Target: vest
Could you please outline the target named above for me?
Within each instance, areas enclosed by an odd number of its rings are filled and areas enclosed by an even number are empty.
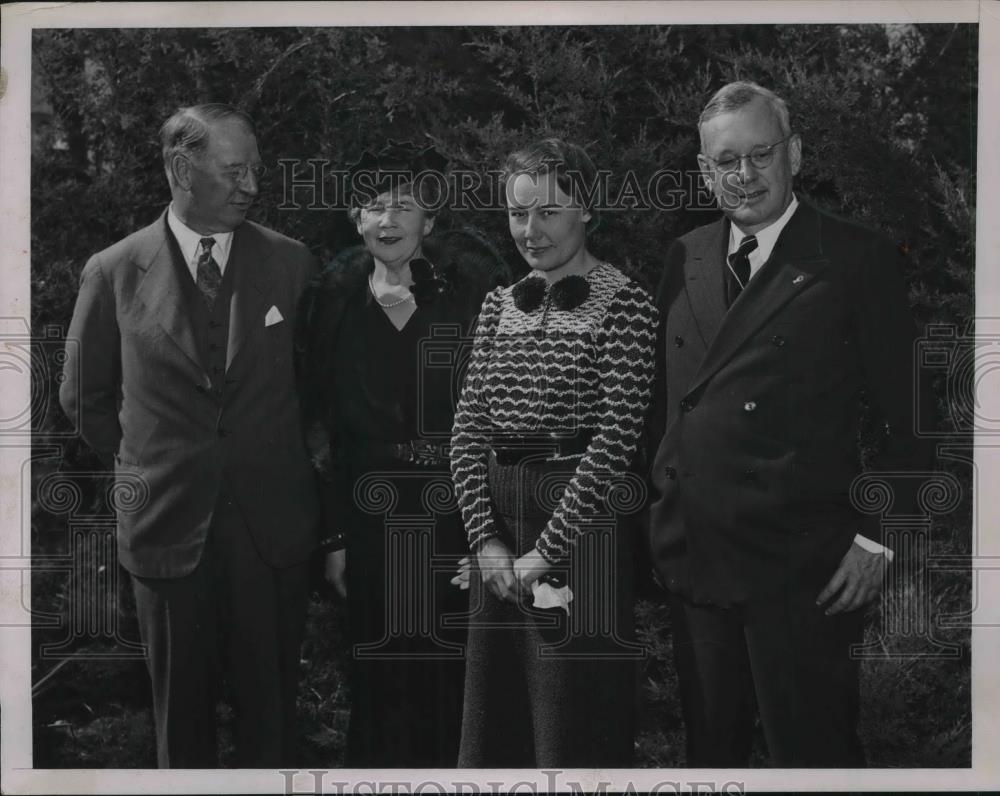
[[[176,255],[173,259],[176,266],[180,269],[179,280],[181,284],[185,315],[190,318],[201,361],[210,377],[212,397],[221,404],[227,387],[225,373],[230,321],[230,306],[233,293],[235,269],[237,265],[230,255],[213,309],[209,310],[187,266],[184,262],[178,246],[170,235]]]

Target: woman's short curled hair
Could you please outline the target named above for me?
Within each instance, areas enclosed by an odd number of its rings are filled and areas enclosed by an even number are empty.
[[[409,141],[399,142],[389,139],[379,151],[365,150],[357,161],[348,166],[347,189],[350,201],[348,215],[352,222],[357,222],[362,209],[370,205],[379,195],[388,191],[409,194],[427,216],[434,216],[447,205],[449,197],[449,187],[446,175],[448,160],[433,145],[424,147]]]
[[[761,97],[770,107],[778,121],[782,136],[786,137],[791,134],[790,117],[787,103],[773,92],[753,82],[745,81],[736,81],[726,85],[717,91],[705,106],[699,117],[698,123],[699,135],[705,123],[720,115],[738,110]]]
[[[555,175],[557,185],[577,203],[591,213],[591,218],[585,227],[589,233],[599,226],[599,216],[597,208],[603,204],[603,183],[599,178],[596,166],[583,148],[558,138],[547,138],[535,142],[513,152],[506,158],[502,177],[505,184],[520,174],[539,175],[551,173]]]
[[[250,134],[256,137],[255,126],[250,116],[236,107],[222,103],[208,103],[180,108],[163,124],[160,130],[160,138],[164,163],[169,172],[170,163],[176,154],[196,155],[204,152],[208,143],[209,130],[212,124],[218,121],[231,118],[236,119],[245,125]]]

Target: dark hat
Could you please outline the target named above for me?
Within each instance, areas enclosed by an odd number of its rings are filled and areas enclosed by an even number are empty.
[[[444,174],[449,161],[431,146],[421,149],[411,142],[397,142],[389,139],[380,151],[365,150],[357,161],[348,166],[348,192],[353,206],[363,206],[374,200],[380,193],[406,185],[412,186],[414,197],[423,207],[436,210],[442,206],[447,195],[447,182]]]

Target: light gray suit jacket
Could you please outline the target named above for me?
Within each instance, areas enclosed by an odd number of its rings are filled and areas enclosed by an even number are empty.
[[[80,345],[68,347],[59,400],[87,443],[110,465],[113,459],[118,485],[118,542],[120,561],[131,573],[146,577],[178,577],[192,571],[200,558],[221,489],[238,503],[261,556],[272,566],[283,567],[304,561],[317,544],[318,504],[314,480],[303,439],[293,368],[293,331],[298,298],[317,264],[304,245],[249,221],[236,228],[228,267],[235,268],[223,397],[212,396],[209,377],[183,297],[181,255],[163,213],[156,222],[93,256],[85,266],[69,333]],[[283,320],[266,325],[268,313]]]

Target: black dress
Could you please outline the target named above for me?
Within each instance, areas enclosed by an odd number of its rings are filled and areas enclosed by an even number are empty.
[[[417,308],[402,330],[397,330],[371,296],[367,282],[374,266],[371,255],[360,245],[343,251],[329,263],[304,295],[296,332],[296,371],[312,459],[323,484],[326,535],[346,543],[352,704],[345,763],[351,767],[454,767],[458,759],[468,595],[450,584],[458,562],[468,549],[455,502],[448,461],[451,430],[472,329],[487,291],[508,279],[507,267],[485,240],[461,229],[425,238],[422,252],[433,266]]]
[[[453,767],[457,763],[463,682],[464,636],[460,620],[468,597],[449,582],[466,547],[462,524],[454,503],[447,458],[430,449],[420,462],[407,461],[391,449],[417,439],[446,444],[453,414],[454,370],[446,361],[453,358],[459,323],[448,315],[448,304],[417,308],[404,327],[398,331],[365,287],[347,303],[333,356],[339,441],[339,511],[347,547],[348,612],[350,624],[352,705],[345,764],[350,767]],[[449,614],[459,621],[450,629],[443,620]]]

